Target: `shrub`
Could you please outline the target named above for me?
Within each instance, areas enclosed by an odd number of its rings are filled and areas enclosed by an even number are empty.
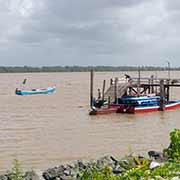
[[[170,141],[171,141],[169,146],[166,150],[165,148],[163,152],[165,156],[169,156],[167,157],[174,160],[180,160],[180,129],[174,129],[170,134]]]
[[[22,169],[21,169],[19,161],[16,159],[13,161],[13,167],[11,172],[10,173],[10,179],[13,180],[24,180],[24,174]]]

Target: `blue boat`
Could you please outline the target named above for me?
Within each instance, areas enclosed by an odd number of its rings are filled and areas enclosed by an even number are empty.
[[[49,94],[53,93],[56,89],[56,86],[52,86],[54,87],[49,87],[45,89],[39,89],[25,90],[19,90],[18,87],[15,91],[15,94],[20,95],[28,95],[43,94]]]
[[[116,112],[121,113],[131,113],[144,112],[148,112],[159,111],[160,109],[160,105],[161,97],[159,96],[139,96],[141,97],[133,96],[123,96],[125,97],[118,98],[118,107]],[[179,100],[175,101],[169,101],[165,100],[164,109],[166,110],[173,109],[180,106],[180,102]]]
[[[143,106],[141,107],[148,106],[159,105],[160,101],[160,96],[124,96],[119,98],[118,99],[118,104],[126,105],[129,106],[127,105],[137,106],[135,107],[139,106]]]

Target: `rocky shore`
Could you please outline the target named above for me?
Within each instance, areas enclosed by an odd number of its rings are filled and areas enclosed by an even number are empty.
[[[106,156],[95,160],[87,161],[82,161],[78,160],[73,163],[64,164],[56,167],[50,168],[42,172],[34,171],[25,172],[25,173],[21,170],[20,166],[17,160],[15,161],[14,168],[8,173],[0,175],[0,180],[180,180],[180,130],[175,128],[170,134],[170,139],[171,141],[169,147],[163,150],[163,152],[158,152],[152,150],[147,153],[147,157],[132,154],[128,155],[123,158],[111,156]]]
[[[153,151],[149,151],[148,154],[149,158],[146,158],[141,156],[137,156],[129,155],[125,157],[120,159],[116,157],[112,156],[105,156],[96,160],[87,161],[83,161],[77,160],[76,162],[69,164],[60,165],[56,167],[50,168],[42,172],[38,171],[33,171],[25,172],[22,178],[22,179],[27,180],[81,180],[82,178],[83,173],[92,171],[93,167],[100,171],[106,168],[109,172],[110,170],[114,176],[116,176],[120,175],[125,172],[130,170],[135,167],[142,166],[148,163],[149,169],[149,170],[153,170],[164,165],[164,164],[168,159],[162,154],[164,153]],[[12,180],[11,172],[6,174],[0,175],[0,180]],[[168,179],[171,180],[180,180],[180,177],[178,177],[178,173],[180,176],[180,164],[179,167],[179,172],[177,172],[177,176]],[[152,178],[148,180],[162,179],[167,180],[167,178],[162,178],[164,177],[157,176],[156,178]],[[18,180],[22,180],[20,179],[15,179]]]

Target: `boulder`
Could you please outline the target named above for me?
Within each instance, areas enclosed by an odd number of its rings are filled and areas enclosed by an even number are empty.
[[[0,175],[0,180],[8,180],[8,176],[6,175]]]
[[[156,160],[157,161],[162,162],[168,159],[162,154],[164,153],[160,152],[159,152],[151,150],[151,151],[148,152],[149,158],[152,159]]]
[[[62,175],[64,175],[64,172],[65,168],[62,164],[61,166],[47,169],[47,170],[42,173],[42,176],[45,178],[43,179],[50,180],[54,180]]]
[[[42,173],[43,172],[38,171],[40,172],[35,171],[37,172],[33,171],[29,171],[25,173],[25,178],[23,179],[28,180],[43,180]]]
[[[152,169],[156,168],[157,167],[161,166],[161,164],[157,162],[151,162],[149,168]]]

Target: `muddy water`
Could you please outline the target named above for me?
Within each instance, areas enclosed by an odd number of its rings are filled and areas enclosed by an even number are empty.
[[[1,171],[11,168],[12,162],[15,158],[19,160],[25,169],[45,169],[59,164],[62,162],[72,161],[78,159],[89,159],[99,157],[110,154],[122,156],[131,152],[145,154],[149,149],[161,150],[169,144],[169,132],[174,128],[180,128],[180,109],[163,112],[159,112],[143,114],[117,114],[97,116],[88,116],[89,104],[89,73],[37,73],[25,74],[21,74],[0,74],[0,167]],[[55,84],[58,88],[54,94],[46,95],[20,96],[15,95],[14,91],[16,87],[27,89],[34,88],[44,88]],[[124,72],[108,73],[110,72],[95,73],[95,95],[97,88],[102,88],[102,83],[104,79],[108,79],[115,76],[123,77]],[[180,99],[180,88],[173,88],[171,91],[171,99]],[[168,72],[156,72],[159,77],[167,77]],[[180,78],[180,72],[171,72],[171,77]],[[155,73],[155,72],[143,72],[142,75],[147,77]],[[24,78],[28,78],[25,86],[21,86]],[[130,75],[136,75],[136,72],[129,72]]]

